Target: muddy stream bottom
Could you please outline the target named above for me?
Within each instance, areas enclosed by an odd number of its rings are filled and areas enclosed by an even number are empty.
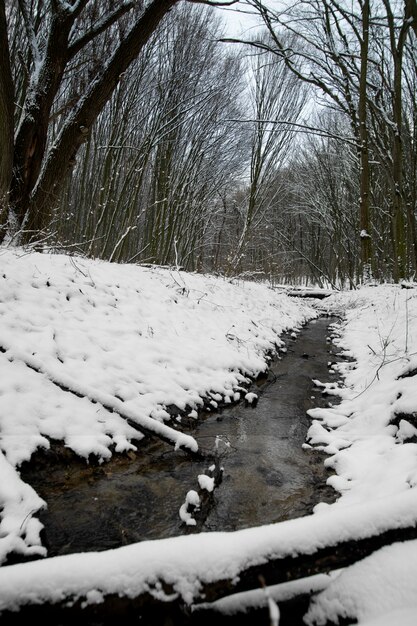
[[[201,523],[194,529],[183,524],[179,516],[179,510],[189,489],[198,489],[197,477],[211,464],[206,460],[196,461],[158,441],[143,441],[138,444],[138,452],[127,455],[114,455],[108,463],[90,465],[61,446],[53,446],[51,451],[37,453],[21,470],[23,480],[30,483],[49,507],[39,515],[44,526],[43,537],[49,556],[83,551],[102,550],[144,540],[162,538],[198,531],[227,531],[280,521],[309,514],[317,502],[335,500],[335,492],[325,484],[329,474],[323,464],[325,455],[317,451],[302,448],[310,422],[305,412],[311,407],[324,406],[327,400],[313,385],[312,380],[330,381],[329,363],[338,360],[326,339],[329,324],[334,320],[322,317],[307,324],[296,339],[286,337],[287,353],[273,362],[267,379],[252,385],[259,398],[256,408],[240,403],[215,414],[208,414],[190,431],[204,451],[212,451],[218,437],[221,463],[224,468],[223,480],[214,493]]]

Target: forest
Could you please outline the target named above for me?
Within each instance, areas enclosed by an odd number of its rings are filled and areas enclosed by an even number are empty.
[[[3,147],[0,157],[1,238],[4,244],[27,244],[42,250],[66,251],[111,261],[172,265],[194,271],[351,288],[362,282],[411,279],[417,271],[417,103],[417,12],[415,0],[307,0],[283,3],[254,0],[194,1],[1,0],[0,5],[0,42],[3,58],[0,70],[0,124]],[[258,17],[258,23],[237,36],[228,27],[236,15]]]
[[[268,626],[416,626],[417,602],[417,0],[0,0],[0,619],[2,626],[33,622],[49,625],[106,626],[124,622],[163,626]]]

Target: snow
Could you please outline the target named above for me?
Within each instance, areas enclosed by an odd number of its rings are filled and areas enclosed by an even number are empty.
[[[57,439],[88,462],[92,456],[104,463],[114,455],[140,449],[142,438],[151,435],[162,438],[181,454],[198,452],[198,440],[180,430],[188,416],[194,423],[202,408],[246,399],[247,404],[257,399],[247,392],[248,381],[268,368],[269,353],[275,349],[286,351],[280,335],[287,330],[297,332],[303,323],[321,311],[344,316],[332,329],[331,342],[348,359],[330,366],[338,382],[314,381],[317,391],[332,401],[327,407],[309,409],[310,424],[305,449],[317,448],[327,453],[325,464],[332,472],[327,482],[338,494],[334,504],[319,503],[310,516],[272,525],[229,533],[205,533],[131,545],[115,550],[43,559],[0,567],[0,611],[29,604],[80,598],[85,604],[101,602],[106,594],[113,593],[132,597],[146,591],[162,599],[164,583],[190,604],[200,597],[202,585],[224,578],[235,580],[248,565],[262,565],[267,559],[313,553],[321,548],[417,524],[417,287],[390,285],[372,286],[332,295],[313,307],[303,299],[290,297],[263,284],[191,274],[167,268],[112,264],[60,255],[25,253],[21,250],[2,249],[0,253],[0,521],[0,564],[11,554],[45,557],[37,512],[48,505],[20,478],[19,467],[39,448],[47,448]],[[306,619],[310,626],[343,619],[367,626],[415,623],[417,612],[417,540],[385,547],[310,588],[314,593]],[[179,515],[186,525],[196,524],[191,511],[200,504],[198,492],[188,491]],[[273,620],[284,589],[282,585],[261,600],[269,601]],[[214,489],[213,477],[199,474],[199,489]],[[216,445],[228,445],[227,440],[217,439]],[[233,599],[242,606],[249,598]],[[309,582],[292,581],[292,588]]]
[[[267,586],[268,594],[277,604],[279,608],[281,602],[287,601],[301,595],[306,594],[316,593],[326,588],[334,577],[340,574],[341,570],[337,570],[328,574],[319,574],[308,577],[274,585]],[[217,611],[223,615],[234,615],[238,613],[246,613],[252,609],[261,608],[265,606],[265,594],[264,589],[255,589],[250,591],[238,593],[220,599],[211,603],[201,603],[195,606],[194,611],[203,610],[207,608]]]
[[[322,449],[330,455],[324,464],[338,474],[327,481],[340,493],[340,499],[331,507],[344,506],[365,501],[370,498],[385,497],[408,490],[417,484],[417,444],[412,442],[417,430],[410,420],[417,418],[417,378],[406,374],[414,371],[417,364],[417,292],[392,285],[383,285],[379,287],[367,287],[355,292],[329,297],[324,305],[331,310],[343,306],[346,312],[344,321],[335,327],[333,341],[339,351],[350,359],[335,365],[335,369],[343,379],[343,385],[314,381],[325,393],[341,398],[340,404],[327,408],[317,408],[307,411],[312,420],[307,439],[308,443]],[[318,509],[322,510],[328,506],[320,504]]]
[[[345,311],[344,321],[334,327],[333,340],[337,347],[350,360],[332,366],[344,380],[341,387],[315,381],[316,385],[327,393],[340,397],[340,404],[329,408],[308,410],[313,421],[308,433],[308,443],[330,454],[324,463],[336,473],[326,481],[341,495],[332,506],[322,503],[316,506],[315,513],[320,517],[331,511],[348,509],[360,503],[380,501],[390,502],[399,495],[414,494],[417,480],[417,290],[393,285],[382,285],[378,287],[365,287],[357,291],[330,297],[322,306],[333,312]],[[354,619],[364,626],[382,626],[390,624],[415,624],[417,616],[417,541],[409,541],[384,548],[349,568],[311,603],[307,624],[323,624],[331,620],[337,623],[339,618]]]
[[[196,526],[196,520],[192,517],[192,513],[188,510],[191,505],[193,508],[193,510],[198,509],[200,503],[200,499],[198,493],[194,490],[190,490],[186,495],[185,501],[180,508],[179,513],[180,519],[188,526]]]
[[[214,477],[211,477],[205,474],[202,474],[198,475],[198,481],[200,488],[201,489],[206,490],[210,493],[214,490],[214,486],[215,486],[214,482]]]
[[[341,618],[358,619],[358,623],[364,626],[376,625],[415,624],[417,615],[417,540],[401,543],[396,543],[379,550],[375,553],[350,567],[333,580],[313,601],[305,619],[308,626],[324,624],[329,620],[338,623]]]
[[[320,548],[334,545],[349,538],[360,539],[391,528],[403,528],[417,523],[417,490],[411,490],[393,497],[350,507],[336,507],[323,516],[314,514],[293,520],[229,533],[223,532],[202,533],[134,544],[113,550],[68,555],[9,566],[0,568],[0,612],[6,609],[15,610],[28,603],[56,602],[79,599],[88,602],[92,591],[103,595],[114,593],[128,597],[134,597],[146,591],[160,598],[161,587],[172,588],[174,594],[190,604],[201,596],[202,585],[219,580],[229,579],[237,581],[241,571],[252,565],[261,565],[269,559],[313,553]]]
[[[161,437],[177,450],[195,452],[199,449],[195,438],[182,432],[178,420],[171,418],[167,407],[174,406],[177,414],[189,415],[196,420],[205,402],[237,401],[249,377],[255,377],[267,368],[266,354],[281,344],[280,333],[297,327],[318,314],[308,305],[302,306],[264,285],[186,273],[175,270],[114,264],[63,255],[50,255],[3,248],[0,252],[0,449],[4,476],[8,475],[10,488],[0,487],[0,564],[14,549],[23,554],[46,553],[39,540],[40,523],[33,517],[45,504],[29,486],[23,487],[17,468],[39,448],[49,448],[51,440],[59,440],[87,461],[92,455],[105,463],[113,454],[136,450],[145,433]]]
[[[245,395],[245,399],[249,405],[253,403],[258,399],[258,395],[252,392],[250,392]]]
[[[279,626],[280,615],[280,611],[278,606],[274,599],[269,596],[269,594],[268,593],[267,598],[268,602],[269,614],[271,626]]]

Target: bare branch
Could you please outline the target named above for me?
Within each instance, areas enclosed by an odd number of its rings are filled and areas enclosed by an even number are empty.
[[[50,204],[57,187],[65,177],[67,167],[74,159],[76,153],[81,145],[86,141],[90,127],[112,95],[120,80],[121,76],[139,54],[163,18],[177,2],[177,0],[153,0],[144,11],[108,61],[103,71],[98,74],[74,110],[51,149],[33,193],[33,199],[39,213],[41,207]],[[63,156],[65,163],[58,165],[57,155]]]
[[[282,125],[293,126],[296,132],[306,132],[310,134],[339,140],[352,146],[358,149],[358,144],[354,138],[334,134],[326,130],[304,124],[301,124],[284,120],[251,119],[227,119],[224,121],[239,123],[248,123]]]
[[[124,2],[110,13],[102,17],[92,29],[76,40],[69,46],[69,57],[71,58],[81,50],[86,45],[90,42],[97,36],[106,30],[122,16],[133,8],[135,4],[132,0],[128,2]]]
[[[35,32],[34,26],[32,22],[31,16],[29,12],[27,3],[23,0],[18,0],[19,8],[21,12],[23,19],[28,40],[29,45],[33,59],[35,63],[39,62],[40,58],[40,53]]]
[[[240,0],[236,0],[222,1],[217,2],[213,0],[186,0],[190,3],[201,4],[217,7],[227,6],[231,6],[235,4],[238,4]]]
[[[54,10],[57,12],[65,13],[69,16],[77,17],[83,9],[87,4],[89,0],[78,0],[73,4],[72,4],[66,0],[52,0],[51,4]]]

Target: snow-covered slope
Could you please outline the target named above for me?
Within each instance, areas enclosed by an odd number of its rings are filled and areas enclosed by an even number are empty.
[[[330,404],[333,396],[341,396],[341,403],[326,409],[313,409],[308,412],[313,421],[308,434],[309,443],[319,446],[329,454],[326,465],[337,473],[328,481],[342,496],[334,506],[345,506],[372,498],[386,497],[417,486],[416,439],[417,427],[417,289],[403,289],[394,285],[382,285],[332,297],[325,304],[333,310],[342,304],[345,312],[345,320],[335,328],[334,341],[343,354],[351,360],[332,366],[343,379],[343,385],[315,383],[329,395]],[[317,507],[322,510],[327,506],[323,504]]]
[[[325,464],[337,473],[327,480],[340,494],[338,501],[330,506],[320,503],[315,510],[318,520],[331,510],[349,511],[358,504],[386,502],[393,513],[397,496],[410,497],[416,492],[417,480],[417,288],[404,289],[396,285],[381,285],[331,297],[323,305],[332,312],[343,311],[345,320],[334,328],[334,341],[350,361],[335,365],[333,369],[344,378],[342,386],[316,382],[332,401],[332,395],[341,397],[341,403],[330,408],[309,410],[313,421],[308,434],[309,443],[322,449],[330,455]],[[417,623],[417,541],[408,541],[382,549],[348,569],[315,599],[308,614],[307,624],[326,624],[328,619],[337,623],[340,618],[356,619],[364,626],[410,625]]]
[[[39,540],[40,525],[35,514],[43,504],[32,488],[21,481],[17,468],[40,446],[50,446],[50,439],[59,439],[86,460],[92,454],[103,460],[141,445],[138,428],[162,437],[178,448],[196,451],[199,443],[179,430],[180,423],[170,417],[177,411],[196,419],[203,402],[233,402],[247,380],[267,367],[267,353],[278,344],[281,331],[296,327],[317,314],[306,301],[296,300],[259,285],[157,268],[115,265],[73,258],[3,250],[0,255],[0,477],[0,562],[11,552],[46,554]],[[343,314],[344,320],[334,327],[334,341],[350,360],[331,367],[339,383],[315,382],[335,406],[308,411],[312,421],[306,446],[320,447],[329,455],[325,464],[335,472],[328,480],[341,496],[333,505],[319,504],[310,517],[233,533],[211,533],[133,545],[107,552],[73,555],[0,568],[0,607],[13,610],[25,604],[75,597],[84,598],[87,603],[101,602],[103,594],[114,592],[131,596],[146,590],[161,594],[160,581],[169,583],[189,603],[199,594],[198,580],[206,582],[237,575],[247,565],[290,554],[311,553],[323,546],[380,533],[390,528],[407,528],[417,523],[417,290],[384,285],[331,296],[320,305],[326,311]],[[300,582],[299,588],[317,589],[305,621],[310,625],[325,624],[327,620],[351,619],[364,626],[416,623],[416,540],[387,547],[325,580]],[[281,585],[271,593],[278,600],[290,592]],[[249,596],[227,603],[227,609],[250,602]]]
[[[308,305],[302,304],[263,285],[185,273],[174,270],[112,264],[61,255],[52,255],[2,250],[0,256],[0,461],[2,475],[8,478],[0,482],[0,564],[10,551],[45,553],[39,542],[39,524],[33,516],[43,503],[30,487],[20,480],[16,468],[39,447],[49,447],[50,439],[63,440],[66,446],[87,459],[92,454],[105,461],[114,451],[122,452],[136,447],[143,435],[140,430],[157,434],[177,447],[197,451],[198,445],[194,438],[182,433],[176,420],[171,420],[172,409],[196,417],[204,399],[212,403],[237,401],[247,377],[254,377],[267,367],[267,353],[282,342],[279,337],[283,330],[299,326],[317,313]]]

